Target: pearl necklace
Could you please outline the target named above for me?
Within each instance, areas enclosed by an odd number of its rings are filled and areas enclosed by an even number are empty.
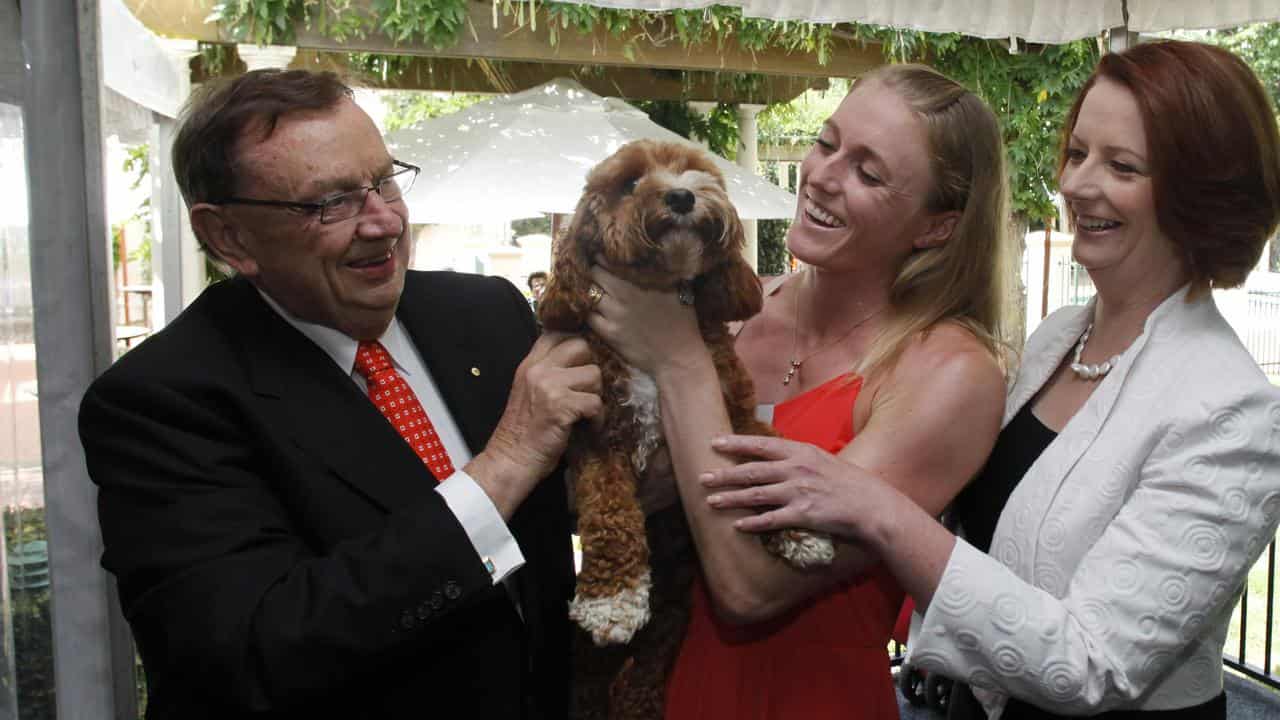
[[[874,311],[852,324],[845,332],[835,339],[823,344],[803,358],[797,358],[797,353],[799,346],[799,332],[801,296],[798,289],[797,293],[795,317],[793,332],[793,345],[789,367],[781,381],[783,386],[788,386],[800,369],[803,364],[822,352],[840,343],[849,337],[858,328],[882,311],[883,307]]]
[[[1101,363],[1095,364],[1089,364],[1081,363],[1082,352],[1093,328],[1094,324],[1090,323],[1080,338],[1075,348],[1073,361],[1069,367],[1080,378],[1086,380],[1096,380],[1105,376],[1119,363],[1120,355],[1115,355]]]

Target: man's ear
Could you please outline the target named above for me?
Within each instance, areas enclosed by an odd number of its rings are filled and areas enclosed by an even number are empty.
[[[925,233],[915,240],[914,247],[918,250],[932,249],[943,246],[950,238],[961,216],[961,211],[947,211],[929,216],[928,223]]]
[[[199,203],[191,207],[189,214],[192,229],[207,251],[241,275],[251,278],[258,274],[258,265],[246,245],[243,228],[236,220],[228,215],[223,207],[207,203]]]

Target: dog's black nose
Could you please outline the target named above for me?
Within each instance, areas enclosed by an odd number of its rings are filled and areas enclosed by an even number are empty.
[[[693,193],[686,189],[674,189],[665,193],[664,198],[665,203],[675,212],[681,214],[685,214],[689,212],[693,209],[695,202],[695,197]]]

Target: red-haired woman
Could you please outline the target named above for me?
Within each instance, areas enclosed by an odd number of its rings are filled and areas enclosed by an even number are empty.
[[[727,438],[716,447],[754,461],[704,476],[711,507],[765,509],[737,523],[744,532],[795,526],[828,531],[873,549],[926,613],[908,658],[915,665],[971,684],[974,716],[1007,719],[1089,715],[1113,711],[1127,719],[1146,712],[1159,719],[1225,718],[1221,656],[1232,608],[1253,563],[1274,536],[1280,516],[1280,389],[1272,386],[1216,308],[1210,290],[1242,284],[1280,218],[1280,141],[1268,97],[1246,64],[1224,50],[1201,44],[1171,41],[1146,44],[1104,58],[1069,113],[1061,158],[1060,185],[1075,227],[1073,255],[1089,272],[1098,294],[1087,306],[1066,308],[1046,319],[1029,341],[1007,401],[1004,427],[984,470],[954,506],[966,539],[959,539],[897,490],[870,473],[807,446],[778,439]]]

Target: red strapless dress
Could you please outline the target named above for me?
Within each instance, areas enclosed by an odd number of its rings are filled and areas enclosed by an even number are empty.
[[[702,581],[695,582],[690,624],[667,687],[666,720],[779,720],[783,719],[898,720],[898,708],[886,649],[905,594],[885,570],[879,568],[855,583],[845,583],[773,620],[750,626],[729,626],[716,619]],[[784,437],[811,443],[834,453],[853,439],[853,407],[862,379],[845,375],[775,406],[773,426]]]

